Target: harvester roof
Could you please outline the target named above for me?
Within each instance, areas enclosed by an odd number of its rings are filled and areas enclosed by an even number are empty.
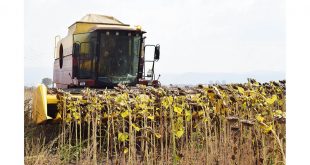
[[[101,24],[105,24],[122,25],[127,25],[123,23],[117,19],[112,16],[101,15],[95,14],[88,14],[83,17],[83,18],[76,22],[92,23]],[[128,24],[127,26],[129,26]]]
[[[81,19],[73,24],[69,27],[69,34],[85,33],[93,31],[99,29],[107,29],[112,30],[110,29],[121,30],[136,30],[138,29],[134,28],[127,24],[125,24],[117,19],[111,16],[102,15],[94,14],[87,14]]]

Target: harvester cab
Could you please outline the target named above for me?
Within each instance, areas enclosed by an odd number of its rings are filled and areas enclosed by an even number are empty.
[[[88,14],[79,21],[69,27],[68,35],[62,39],[56,38],[54,69],[53,79],[57,88],[75,88],[79,87],[104,88],[110,88],[120,83],[132,86],[139,84],[159,86],[159,82],[155,79],[154,68],[155,61],[159,60],[160,50],[160,45],[145,45],[145,37],[142,35],[147,32],[142,30],[141,26],[132,27],[119,21],[113,17],[100,15]],[[145,61],[145,48],[149,46],[155,47],[154,55],[154,59],[149,61]],[[149,62],[153,65],[148,75],[144,64]]]
[[[160,86],[160,82],[155,77],[154,66],[156,61],[158,61],[160,56],[160,45],[149,45],[145,44],[145,33],[140,26],[133,27],[120,21],[113,17],[101,15],[88,14],[80,20],[69,26],[67,36],[63,38],[55,37],[55,47],[53,73],[53,81],[57,88],[66,89],[78,89],[87,87],[92,88],[112,88],[119,84],[123,84],[129,86],[134,86],[138,84],[149,85],[156,87]],[[55,119],[57,115],[57,99],[55,94],[48,94],[46,87],[43,85],[39,85],[34,94],[32,118],[37,123],[42,123],[46,121]],[[145,49],[148,47],[154,47],[154,58],[151,60],[145,60]],[[151,64],[151,68],[147,70],[144,68],[146,63]],[[76,97],[81,98],[78,94]]]

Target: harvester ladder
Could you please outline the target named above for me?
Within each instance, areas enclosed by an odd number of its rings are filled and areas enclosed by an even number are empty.
[[[146,77],[151,77],[151,80],[155,80],[155,75],[154,70],[155,60],[145,60],[144,58],[143,76],[144,80]],[[151,72],[152,70],[152,75],[151,76],[147,76],[146,74],[145,67],[146,66],[145,63],[148,62],[152,63],[152,67]],[[148,46],[156,47],[156,45],[150,45],[148,44],[144,46],[144,51],[145,53],[145,48]],[[145,58],[145,55],[144,56]]]

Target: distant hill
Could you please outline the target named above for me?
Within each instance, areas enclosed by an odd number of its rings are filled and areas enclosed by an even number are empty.
[[[254,78],[260,82],[267,82],[273,80],[280,80],[285,79],[285,72],[277,72],[259,71],[256,72],[242,73],[195,73],[197,72],[191,73],[179,73],[181,74],[173,73],[162,73],[160,79],[159,79],[163,85],[167,85],[171,84],[176,85],[195,85],[199,84],[222,83],[239,83],[246,82],[248,78]],[[36,86],[44,77],[52,78],[53,74],[53,70],[50,68],[24,68],[24,86]]]
[[[240,83],[247,82],[247,78],[255,78],[257,81],[262,82],[268,82],[272,80],[280,80],[285,79],[285,73],[283,72],[275,72],[261,71],[257,71],[259,72],[239,73],[194,73],[172,74],[171,73],[165,74],[161,74],[160,80],[162,84],[167,85],[171,84],[178,85],[192,85],[203,84],[222,83]]]

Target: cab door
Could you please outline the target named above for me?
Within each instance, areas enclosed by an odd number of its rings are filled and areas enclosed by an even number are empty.
[[[95,34],[90,33],[84,33],[80,34],[75,34],[73,38],[74,42],[74,48],[73,69],[73,77],[77,77],[77,79],[95,79],[95,63],[97,39]]]

